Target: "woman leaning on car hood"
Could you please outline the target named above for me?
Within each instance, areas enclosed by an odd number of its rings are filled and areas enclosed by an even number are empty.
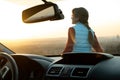
[[[103,50],[100,45],[94,32],[89,26],[88,19],[89,15],[87,10],[85,8],[81,7],[79,8],[74,8],[72,11],[72,24],[76,24],[74,26],[69,28],[68,31],[68,38],[65,49],[64,49],[63,53],[70,52],[93,52],[93,48],[95,52],[103,52]]]

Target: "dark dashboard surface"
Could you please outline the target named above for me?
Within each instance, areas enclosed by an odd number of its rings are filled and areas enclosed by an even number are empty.
[[[111,55],[110,54],[102,53],[83,53],[77,54],[79,53],[75,54],[77,53],[73,54],[66,54],[61,57],[63,58],[57,61],[52,63],[49,67],[46,73],[46,80],[120,80],[120,68],[119,70],[120,64],[120,57]]]
[[[109,54],[103,53],[67,53],[61,56],[50,56],[52,57],[38,55],[22,54],[13,54],[12,56],[15,60],[17,64],[19,73],[19,80],[120,80],[120,57],[118,56],[114,56]],[[10,74],[7,75],[5,79],[6,80],[10,79]],[[0,58],[1,61],[3,59],[1,58]],[[10,67],[7,65],[6,65],[6,66]]]

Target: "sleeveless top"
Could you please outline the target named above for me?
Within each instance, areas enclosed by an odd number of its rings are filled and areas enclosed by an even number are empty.
[[[75,30],[75,40],[73,48],[73,51],[71,52],[92,52],[92,47],[88,40],[88,31],[89,31],[87,27],[81,23],[77,23],[74,27],[73,25],[73,29]],[[92,31],[93,35],[95,33],[90,29]]]

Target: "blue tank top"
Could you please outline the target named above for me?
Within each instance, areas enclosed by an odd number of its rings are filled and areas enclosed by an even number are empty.
[[[73,47],[73,51],[71,52],[92,52],[92,47],[88,40],[88,31],[89,31],[87,27],[84,25],[80,23],[77,23],[73,28],[75,31],[75,42]],[[93,35],[95,33],[90,29],[92,31]]]

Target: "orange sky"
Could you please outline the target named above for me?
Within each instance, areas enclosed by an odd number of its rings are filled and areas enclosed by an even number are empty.
[[[65,7],[67,4],[68,6],[67,0],[60,0],[56,2],[63,11],[64,15],[65,15],[65,19],[60,21],[55,21],[51,22],[49,21],[40,23],[30,24],[26,24],[22,22],[21,17],[22,10],[26,9],[27,7],[27,6],[31,6],[31,3],[26,2],[27,5],[26,7],[25,3],[21,2],[21,0],[18,0],[18,2],[14,2],[16,0],[2,0],[4,1],[0,1],[0,9],[3,10],[0,14],[1,18],[0,21],[2,26],[0,26],[1,29],[0,34],[0,39],[18,39],[36,37],[41,37],[39,38],[48,37],[67,37],[67,31],[69,27],[73,26],[71,23],[71,10],[75,7],[83,6],[84,7],[88,9],[90,15],[89,22],[89,23],[91,27],[99,37],[102,36],[113,36],[120,35],[120,8],[119,10],[120,4],[119,6],[120,1],[118,0],[81,0],[69,0],[69,7]],[[34,3],[35,3],[39,0],[35,0]],[[14,3],[10,3],[10,1],[11,1]],[[19,6],[18,4],[19,2]],[[32,0],[31,1],[32,3]]]

